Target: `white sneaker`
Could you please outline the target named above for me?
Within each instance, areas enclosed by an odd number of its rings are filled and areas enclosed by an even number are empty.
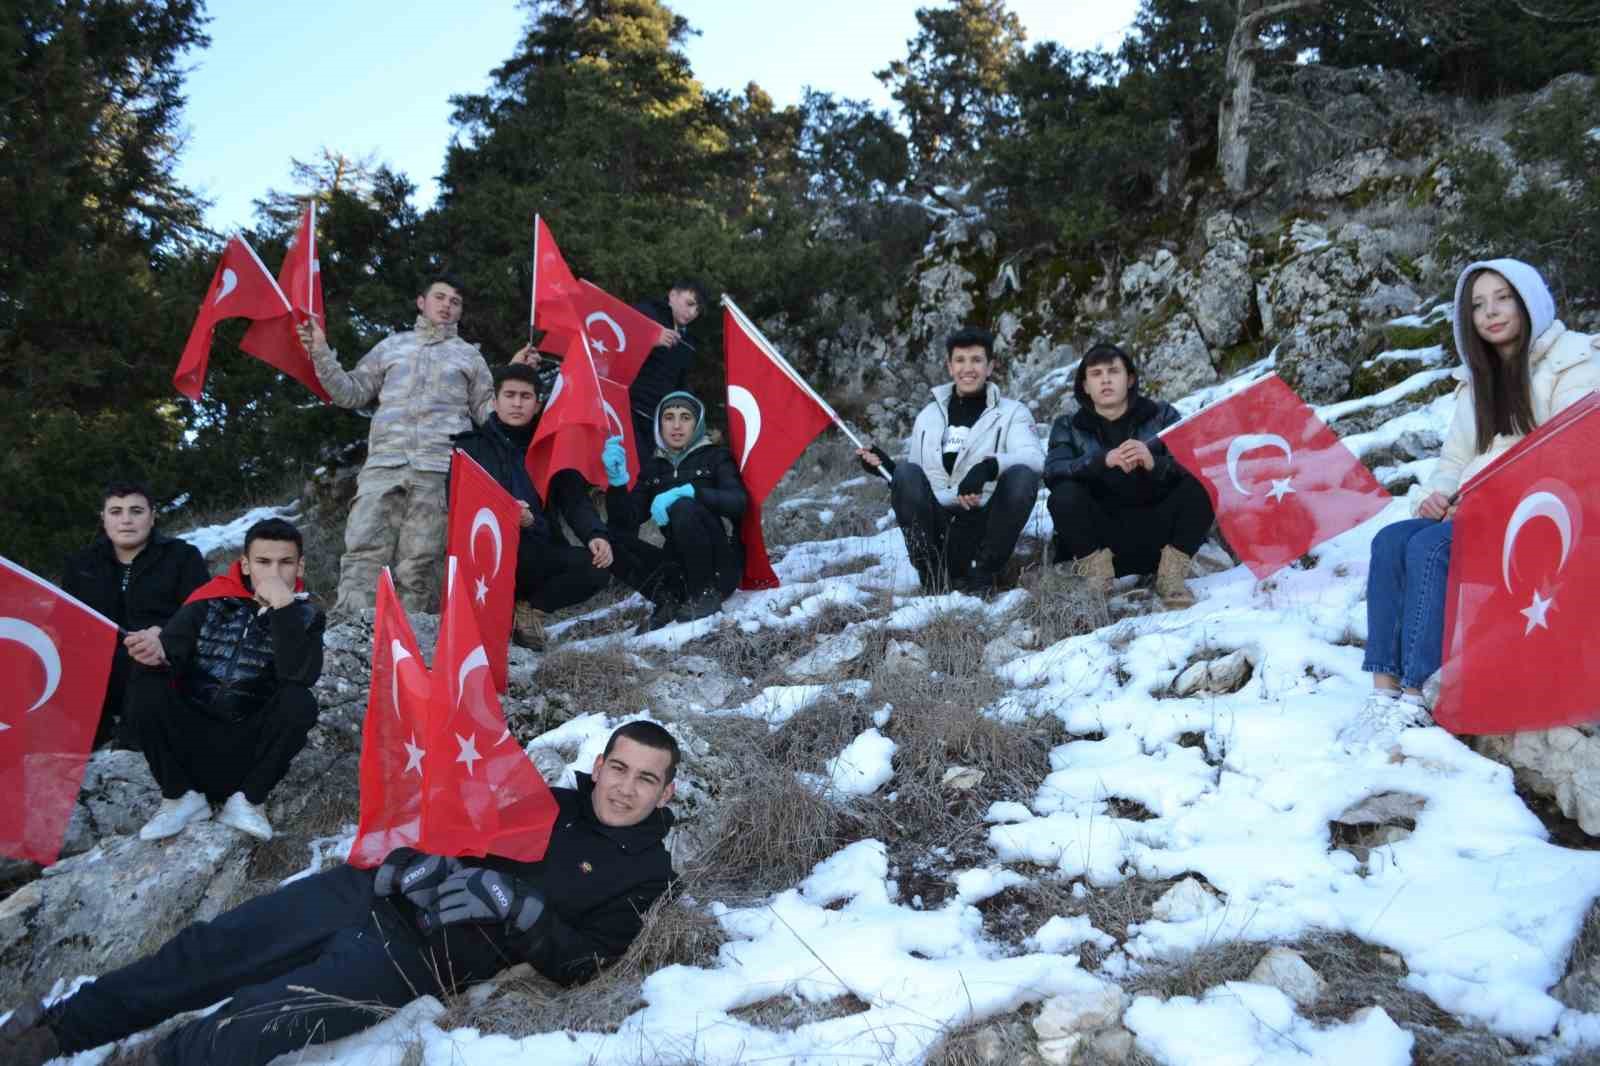
[[[1421,698],[1413,694],[1398,695],[1388,691],[1374,689],[1354,720],[1339,733],[1338,740],[1347,751],[1390,743],[1406,728],[1432,725],[1432,719]]]
[[[241,791],[230,796],[218,814],[219,821],[263,841],[267,841],[273,838],[273,829],[265,814],[262,806],[251,804]]]
[[[190,790],[177,799],[163,799],[156,814],[141,828],[138,835],[141,840],[152,841],[175,836],[191,823],[209,820],[212,815],[210,806],[205,797],[196,791]]]

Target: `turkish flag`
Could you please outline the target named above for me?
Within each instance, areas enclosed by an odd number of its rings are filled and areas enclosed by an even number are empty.
[[[203,387],[214,329],[218,321],[236,317],[260,320],[281,318],[292,327],[291,309],[288,301],[253,250],[240,237],[233,237],[226,244],[211,282],[197,315],[174,375],[174,385],[180,394],[197,401]]]
[[[507,654],[513,618],[521,510],[520,503],[464,452],[453,451],[450,477],[447,555],[462,561],[461,578],[468,583],[469,601],[487,649],[491,674],[498,692],[506,691]]]
[[[295,236],[288,249],[277,278],[279,287],[293,305],[291,315],[252,323],[240,343],[241,349],[274,367],[301,383],[326,403],[331,399],[317,377],[309,356],[295,331],[295,326],[313,318],[320,324],[326,323],[321,278],[315,243],[315,201],[306,207]]]
[[[507,728],[488,668],[488,657],[469,602],[459,559],[448,559],[448,575],[432,676],[433,719],[423,783],[423,851],[439,855],[498,855],[527,863],[543,858],[558,807],[543,778]]]
[[[1552,728],[1600,719],[1600,636],[1588,612],[1600,593],[1600,478],[1593,461],[1600,442],[1600,394],[1591,394],[1519,442],[1462,488],[1455,516],[1445,616],[1445,656],[1435,720],[1453,733],[1476,734]]]
[[[422,837],[422,794],[431,702],[431,679],[405,611],[396,594],[391,575],[386,567],[378,580],[368,703],[363,727],[360,769],[360,809],[357,835],[347,862],[362,869],[377,866],[395,847],[417,847]]]
[[[1162,432],[1161,438],[1177,462],[1201,480],[1207,490],[1226,539],[1258,579],[1264,579],[1327,540],[1358,525],[1387,507],[1394,500],[1361,462],[1276,374],[1269,377]]]
[[[575,278],[544,221],[536,216],[535,227],[533,325],[547,334],[541,345],[544,350],[566,357],[576,353],[580,334],[588,339],[590,356],[600,377],[611,379],[626,387],[631,385],[645,361],[659,340],[663,326],[590,281]]]
[[[631,489],[636,483],[640,473],[636,461],[634,421],[628,414],[630,410],[630,399],[627,385],[603,376],[599,380],[604,408],[611,433],[622,437],[625,457],[629,464],[629,479],[626,486]]]
[[[775,588],[780,583],[770,564],[762,533],[760,505],[804,450],[834,419],[831,413],[754,327],[728,307],[724,311],[724,334],[730,443],[750,500],[740,525],[745,551],[745,567],[740,587],[746,589]]]
[[[555,473],[565,469],[576,469],[591,485],[602,486],[608,484],[601,456],[605,441],[610,435],[628,437],[626,407],[619,408],[607,400],[588,349],[587,340],[580,334],[578,347],[564,360],[526,454],[526,468],[542,500],[548,500],[548,485]]]
[[[76,799],[103,703],[118,634],[115,623],[23,568],[0,556],[0,673],[6,680],[0,700],[0,796],[0,854],[48,865],[56,861]]]

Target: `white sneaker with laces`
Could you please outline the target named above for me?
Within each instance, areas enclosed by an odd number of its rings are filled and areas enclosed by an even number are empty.
[[[156,813],[140,830],[138,835],[141,840],[150,841],[164,839],[178,834],[191,823],[209,820],[212,815],[210,806],[205,797],[196,791],[190,790],[177,799],[163,799]]]
[[[1347,750],[1393,742],[1407,728],[1432,725],[1432,719],[1420,696],[1413,694],[1396,694],[1390,691],[1374,689],[1357,716],[1339,735],[1338,740]]]
[[[230,796],[222,808],[218,816],[219,821],[263,841],[267,841],[273,838],[273,829],[265,814],[262,806],[251,804],[241,791]]]

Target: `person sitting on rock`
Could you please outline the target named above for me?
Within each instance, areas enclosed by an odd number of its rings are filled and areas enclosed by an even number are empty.
[[[603,455],[610,485],[607,495],[608,517],[618,558],[626,558],[631,573],[647,576],[655,609],[638,630],[645,633],[673,622],[693,621],[717,613],[743,576],[744,549],[737,530],[749,498],[730,450],[707,439],[703,403],[687,392],[672,392],[661,400],[656,410],[654,455],[644,466],[632,491],[627,489],[626,450],[619,436],[607,441]],[[640,539],[638,529],[647,518],[655,520],[666,541],[660,549]]]
[[[95,741],[97,747],[114,741],[127,748],[134,740],[121,723],[132,650],[153,648],[161,630],[189,595],[211,577],[201,553],[191,544],[157,531],[150,493],[144,485],[129,481],[114,481],[102,493],[101,531],[90,546],[68,558],[60,585],[64,591],[111,619],[123,634],[115,652]]]
[[[1078,411],[1054,420],[1043,470],[1054,528],[1054,561],[1089,581],[1104,595],[1117,575],[1155,573],[1155,592],[1171,610],[1192,605],[1196,599],[1187,584],[1193,557],[1214,523],[1214,510],[1205,486],[1175,461],[1157,435],[1182,417],[1172,405],[1139,394],[1137,369],[1128,353],[1114,344],[1098,344],[1079,363],[1073,384]]]
[[[1374,688],[1359,716],[1340,733],[1340,740],[1350,748],[1390,741],[1406,728],[1432,724],[1421,688],[1442,663],[1446,589],[1458,489],[1521,438],[1600,386],[1600,338],[1569,331],[1556,317],[1554,300],[1538,271],[1519,260],[1499,259],[1473,263],[1459,274],[1454,305],[1454,338],[1462,363],[1452,419],[1431,478],[1412,492],[1412,519],[1388,525],[1373,539],[1367,586],[1367,636],[1363,670],[1373,674]]]
[[[918,414],[911,433],[908,459],[896,464],[876,446],[856,453],[870,473],[885,468],[891,475],[891,499],[909,554],[924,590],[934,592],[953,587],[976,596],[989,594],[1012,555],[1036,501],[1043,455],[1032,415],[1024,404],[1003,397],[990,379],[994,369],[992,334],[970,326],[954,332],[946,339],[947,367],[952,383],[933,387],[933,400]]]
[[[176,836],[190,823],[210,819],[212,802],[223,802],[219,821],[265,841],[273,832],[262,806],[302,747],[319,711],[311,689],[322,671],[324,615],[303,593],[302,535],[290,522],[274,517],[255,523],[247,532],[242,555],[225,574],[196,589],[149,647],[129,649],[137,664],[126,695],[128,726],[138,741],[164,798],[157,812],[138,833],[144,841]]]
[[[523,505],[516,574],[516,602],[513,637],[521,646],[536,650],[545,647],[544,614],[581,603],[606,587],[613,575],[631,585],[643,582],[630,568],[631,559],[615,560],[606,529],[581,475],[571,468],[557,472],[549,481],[549,515],[526,469],[526,456],[541,405],[535,366],[519,363],[497,368],[494,410],[481,427],[453,436],[452,441]],[[551,514],[560,514],[585,546],[576,548],[567,541]]]
[[[617,728],[588,775],[579,773],[575,789],[551,789],[559,808],[543,860],[526,863],[499,856],[451,858],[400,848],[373,871],[342,866],[303,878],[183,930],[152,955],[97,978],[48,1008],[27,1003],[0,1030],[0,1060],[12,1066],[31,1066],[118,1040],[227,998],[225,1006],[187,1021],[154,1046],[152,1058],[165,1066],[255,1066],[313,1044],[342,1038],[379,1023],[387,1013],[425,995],[443,998],[522,962],[564,986],[587,978],[624,953],[643,927],[643,917],[675,877],[664,842],[680,749],[670,733],[653,722],[638,720]]]

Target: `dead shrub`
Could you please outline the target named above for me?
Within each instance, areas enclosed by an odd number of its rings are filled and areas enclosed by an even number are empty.
[[[941,699],[910,707],[897,704],[886,731],[898,746],[894,758],[895,817],[899,822],[931,828],[936,834],[950,817],[980,819],[994,800],[1030,795],[1049,771],[1048,753],[1059,737],[1060,727],[1058,719],[1006,721],[982,713],[981,706]],[[982,771],[982,780],[971,789],[954,789],[944,786],[945,773],[955,765]]]
[[[717,663],[726,677],[733,679],[748,678],[756,688],[795,682],[784,673],[784,668],[796,659],[815,649],[819,640],[838,633],[852,623],[864,619],[868,614],[863,608],[839,603],[827,603],[814,615],[797,625],[782,627],[765,627],[751,634],[736,626],[725,626],[685,646],[684,653],[704,655]]]
[[[1180,996],[1199,997],[1208,990],[1226,982],[1244,980],[1266,952],[1267,945],[1255,942],[1228,940],[1205,945],[1186,956],[1150,963],[1123,987],[1132,995],[1154,995],[1164,999]]]
[[[737,763],[752,785],[717,798],[698,863],[744,895],[754,897],[784,889],[810,874],[813,867],[861,834],[848,835],[850,826],[860,820],[797,779],[791,767],[753,752],[742,753]]]
[[[834,758],[858,735],[872,725],[871,715],[863,704],[829,699],[820,700],[799,711],[765,737],[761,746],[764,754],[774,762],[792,771],[820,772],[827,761]]]
[[[589,649],[556,648],[545,655],[534,674],[533,688],[548,697],[561,718],[594,711],[617,717],[632,714],[642,709],[641,690],[655,674],[653,670],[640,664],[625,651],[616,647],[607,646]]]
[[[1090,588],[1085,580],[1068,574],[1065,566],[1046,565],[1025,567],[1019,578],[1019,586],[1030,593],[1029,598],[1017,617],[1038,634],[1040,647],[1047,647],[1067,638],[1091,632],[1110,623],[1111,619],[1105,597]]]

